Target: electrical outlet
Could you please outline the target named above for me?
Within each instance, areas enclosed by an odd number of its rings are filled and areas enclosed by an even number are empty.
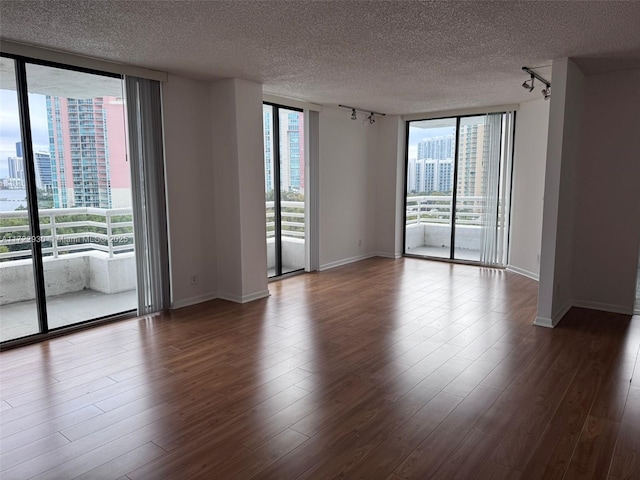
[[[362,240],[359,240],[358,242],[358,246],[361,247],[362,245]]]
[[[196,274],[193,274],[191,277],[191,285],[197,285],[198,283],[198,279]]]

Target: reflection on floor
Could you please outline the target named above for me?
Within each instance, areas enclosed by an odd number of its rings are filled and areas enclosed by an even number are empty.
[[[114,294],[107,294],[88,289],[80,291],[47,298],[47,311],[49,327],[51,329],[105,316],[112,315],[137,308],[137,291],[133,290]],[[0,341],[4,341],[38,333],[38,322],[35,300],[31,300],[0,306]]]
[[[419,246],[406,251],[407,254],[449,259],[450,257],[450,247]],[[454,258],[458,260],[480,261],[480,250],[460,249],[455,249]]]

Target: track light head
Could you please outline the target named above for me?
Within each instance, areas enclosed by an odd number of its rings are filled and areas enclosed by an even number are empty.
[[[549,99],[551,95],[551,89],[550,85],[547,85],[546,88],[541,90],[541,94],[542,93],[545,100],[549,100]]]
[[[357,120],[356,110],[357,109],[353,108],[352,107],[351,120]]]
[[[366,118],[368,119],[370,124],[374,124],[376,120],[375,119],[375,115],[372,111],[369,116]]]

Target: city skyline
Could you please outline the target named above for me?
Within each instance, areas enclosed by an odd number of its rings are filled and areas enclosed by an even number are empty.
[[[485,128],[484,119],[467,119],[460,127],[456,143],[456,126],[431,128],[411,128],[409,142],[415,147],[415,156],[409,155],[407,169],[407,193],[420,193],[424,194],[441,193],[450,194],[453,190],[454,163],[457,149],[458,154],[457,165],[457,181],[456,190],[459,195],[470,196],[484,195],[485,186],[484,182],[485,178],[484,160],[488,145],[485,141]]]
[[[17,99],[15,90],[0,89],[0,103],[2,107],[0,111],[0,179],[7,178],[9,173],[7,161],[9,157],[16,157],[15,143],[22,142]],[[46,108],[46,99],[45,95],[29,93],[29,107],[31,115],[31,129],[34,152],[49,152],[49,141]]]

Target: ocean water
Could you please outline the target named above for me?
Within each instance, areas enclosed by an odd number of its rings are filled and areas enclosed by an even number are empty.
[[[16,190],[0,189],[0,211],[11,211],[16,210],[20,206],[27,207],[26,194],[26,190]]]

